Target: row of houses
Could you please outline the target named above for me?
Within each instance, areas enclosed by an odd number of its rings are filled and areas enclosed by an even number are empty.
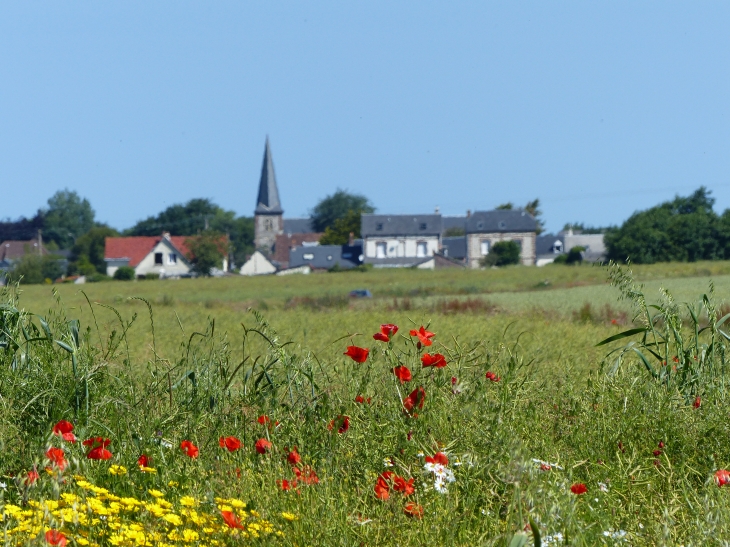
[[[319,246],[318,242],[323,234],[314,232],[308,218],[284,219],[269,143],[267,138],[255,210],[255,244],[258,251],[242,268],[241,273],[248,275],[308,269],[329,269],[337,265],[344,270],[368,263],[377,268],[410,267],[430,269],[446,267],[461,267],[478,268],[497,242],[514,240],[520,247],[520,263],[527,266],[548,264],[558,255],[578,245],[592,249],[589,256],[599,260],[604,252],[602,235],[583,237],[577,235],[537,236],[537,220],[525,210],[499,210],[468,212],[462,216],[442,216],[437,210],[432,214],[364,214],[361,218],[361,240],[352,240],[345,246]]]

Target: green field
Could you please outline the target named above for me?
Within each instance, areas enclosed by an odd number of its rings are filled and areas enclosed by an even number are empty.
[[[730,532],[730,492],[716,486],[712,474],[730,464],[725,340],[720,332],[725,298],[730,292],[730,262],[636,266],[633,271],[649,302],[666,303],[666,314],[651,322],[668,343],[641,347],[646,366],[632,348],[615,373],[607,374],[616,360],[603,358],[629,338],[596,348],[597,341],[646,323],[635,316],[640,310],[607,283],[606,268],[557,266],[476,271],[377,271],[281,277],[204,279],[104,283],[8,288],[3,296],[0,360],[0,469],[7,544],[42,543],[45,529],[61,530],[80,545],[216,545],[249,542],[291,545],[537,545],[539,532],[542,545],[721,545]],[[110,438],[111,461],[88,460],[88,448],[59,441],[49,430],[61,418],[71,421],[79,438]],[[454,482],[443,482],[423,458],[444,451]],[[69,465],[62,471],[42,456],[49,445],[63,448]],[[408,332],[423,325],[435,334],[433,346],[422,348]],[[387,344],[372,337],[382,323],[398,324],[399,332]],[[444,354],[446,368],[422,367],[421,356],[427,352]],[[367,348],[370,355],[360,364],[343,355],[349,344]],[[661,287],[697,312],[697,333],[687,307],[675,307],[662,296]],[[220,437],[239,437],[244,447],[232,453],[218,445]],[[51,470],[30,487],[21,479],[34,468]],[[717,308],[697,307],[713,282]],[[187,439],[199,447],[200,457],[189,458],[178,446]],[[155,472],[138,472],[136,460],[144,452]],[[373,299],[349,299],[350,289],[370,289]],[[392,370],[408,366],[413,380],[398,382]],[[260,438],[272,444],[262,455],[253,448]],[[302,459],[296,464],[286,460],[294,445]],[[59,500],[60,506],[34,505],[34,500]],[[570,491],[578,483],[586,485],[586,495]],[[256,421],[260,415],[270,415],[270,426]],[[80,320],[76,340],[72,320]]]

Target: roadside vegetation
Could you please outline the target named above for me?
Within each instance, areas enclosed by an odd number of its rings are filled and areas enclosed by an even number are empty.
[[[727,377],[727,317],[718,287],[727,285],[726,262],[702,264],[603,269],[590,267],[514,268],[476,272],[374,272],[312,275],[306,278],[208,279],[100,283],[84,287],[5,287],[0,297],[0,449],[0,502],[5,544],[131,545],[260,544],[303,545],[684,545],[711,544],[730,533],[729,472]],[[569,312],[545,306],[509,309],[494,297],[558,295],[561,301],[582,290],[613,291],[609,308],[576,297]],[[687,306],[657,286],[686,283]],[[375,298],[350,301],[344,294],[357,287],[371,288]],[[553,282],[537,287],[550,274]]]

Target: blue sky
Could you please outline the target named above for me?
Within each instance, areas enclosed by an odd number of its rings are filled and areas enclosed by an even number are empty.
[[[620,223],[632,213],[706,184],[714,193],[718,212],[730,206],[730,91],[729,40],[730,2],[360,2],[78,2],[4,2],[0,13],[0,218],[32,215],[57,189],[70,188],[90,200],[99,220],[121,229],[172,204],[203,196],[242,215],[253,213],[265,138],[269,134],[285,216],[306,216],[317,201],[339,187],[367,195],[381,213],[431,212],[437,205],[445,215],[541,198],[547,229],[557,230],[570,220],[600,225]]]

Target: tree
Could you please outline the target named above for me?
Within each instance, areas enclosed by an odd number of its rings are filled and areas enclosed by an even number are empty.
[[[62,269],[59,262],[59,257],[51,255],[40,256],[32,253],[27,253],[16,262],[10,275],[11,280],[21,280],[21,283],[28,284],[38,284],[43,283],[46,279],[52,282],[63,275]]]
[[[539,235],[544,231],[544,223],[542,219],[540,219],[542,212],[539,208],[539,200],[537,197],[534,201],[529,201],[525,206],[524,210],[534,217],[536,221],[536,234]]]
[[[578,264],[582,264],[584,255],[583,254],[586,249],[582,246],[574,246],[568,252],[565,259],[565,263],[571,265],[578,263]]]
[[[208,231],[199,236],[193,237],[186,240],[186,244],[190,252],[188,257],[192,265],[193,271],[200,275],[206,276],[210,275],[211,268],[221,268],[222,258],[227,253],[226,244],[226,239],[224,235],[216,232]]]
[[[514,206],[513,203],[509,202],[502,204],[497,206],[496,209],[497,210],[513,210]]]
[[[444,237],[453,237],[464,236],[466,232],[465,233],[465,228],[456,226],[447,229],[444,233]]]
[[[21,216],[18,220],[12,221],[8,219],[0,222],[0,242],[7,240],[28,240],[36,238],[38,234],[38,230],[44,228],[44,219],[42,211],[38,211],[34,217],[30,219]]]
[[[91,229],[94,224],[94,212],[88,200],[80,198],[76,192],[66,189],[55,193],[48,201],[48,209],[44,213],[44,238],[48,241],[54,241],[61,249],[67,249],[71,247],[76,239]]]
[[[332,226],[326,228],[324,234],[319,242],[322,245],[344,245],[348,243],[351,234],[356,238],[361,238],[361,213],[350,209],[344,217],[336,220]]]
[[[312,226],[316,232],[323,232],[329,227],[333,227],[336,220],[345,218],[350,211],[354,211],[359,214],[368,213],[372,213],[376,210],[365,196],[357,194],[353,194],[341,189],[337,189],[335,193],[324,198],[313,209],[311,215]]]
[[[498,266],[499,267],[508,265],[519,264],[520,262],[521,249],[519,244],[514,241],[501,241],[494,244],[490,252],[481,261],[481,265],[484,267]]]
[[[88,263],[92,264],[97,272],[102,273],[106,273],[106,264],[104,259],[105,253],[105,239],[108,237],[115,237],[119,235],[117,231],[105,225],[97,225],[81,236],[76,241],[72,249],[71,260],[75,268],[76,263]]]
[[[623,261],[629,258],[636,263],[650,263],[670,261],[686,261],[709,260],[725,257],[728,251],[725,224],[713,211],[714,201],[706,187],[701,187],[688,197],[677,196],[673,201],[668,201],[644,211],[636,212],[618,228],[607,232],[604,239],[609,260]]]
[[[605,233],[610,230],[615,229],[615,226],[601,227],[588,226],[583,223],[577,222],[575,223],[566,223],[563,228],[564,233],[571,230],[577,233],[586,234],[601,234]]]

